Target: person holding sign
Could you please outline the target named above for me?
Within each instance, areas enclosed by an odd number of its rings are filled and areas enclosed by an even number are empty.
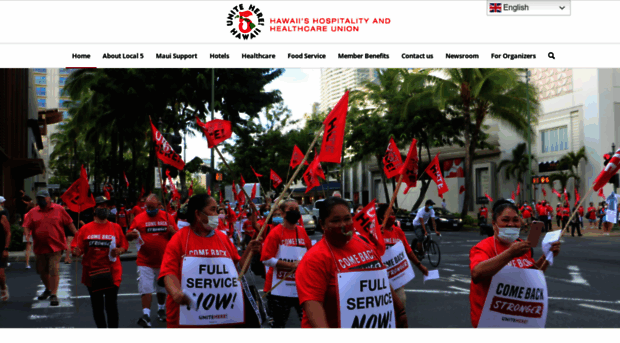
[[[361,240],[358,235],[354,235],[354,224],[347,202],[340,198],[329,197],[325,201],[319,212],[319,222],[324,232],[324,238],[309,250],[299,264],[296,274],[296,283],[300,303],[304,311],[301,328],[383,328],[408,327],[406,314],[403,306],[390,285],[386,269],[375,247]]]
[[[88,288],[95,321],[97,328],[119,328],[119,316],[117,302],[117,297],[122,277],[122,265],[119,256],[127,251],[128,243],[120,225],[109,222],[107,218],[110,213],[108,198],[100,196],[95,199],[96,204],[94,221],[87,224],[78,231],[77,236],[72,245],[74,256],[83,256],[82,263],[82,283]]]
[[[280,204],[279,208],[285,214],[282,223],[274,227],[266,237],[261,256],[261,260],[265,266],[270,267],[266,277],[264,292],[268,293],[268,304],[273,320],[272,328],[284,328],[288,320],[291,307],[295,308],[301,321],[302,317],[302,310],[299,300],[295,280],[295,274],[288,275],[289,272],[295,270],[305,253],[312,247],[310,239],[304,229],[297,225],[301,215],[297,201],[293,199],[288,199]],[[272,290],[272,287],[284,280],[284,281]]]
[[[394,224],[396,218],[393,213],[387,219],[383,236],[386,247],[386,252],[382,257],[382,262],[387,266],[390,282],[404,307],[406,303],[406,294],[404,288],[405,284],[412,280],[415,276],[412,268],[405,256],[426,276],[428,276],[428,270],[417,258],[413,252],[402,229]],[[382,225],[389,204],[380,204],[377,213],[377,218]]]
[[[219,221],[216,201],[205,193],[192,196],[188,205],[187,220],[191,224],[174,235],[166,247],[157,284],[165,287],[168,294],[166,302],[167,328],[192,327],[241,327],[248,322],[252,306],[246,306],[244,299],[244,284],[238,280],[237,263],[243,264],[251,251],[260,252],[261,244],[255,240],[249,242],[248,247],[241,258],[226,235],[217,229]]]
[[[512,201],[501,199],[494,204],[492,212],[492,223],[494,227],[494,236],[484,239],[470,250],[470,268],[472,280],[470,286],[470,314],[473,327],[544,327],[547,312],[546,305],[547,295],[546,283],[542,274],[548,267],[547,259],[543,256],[536,261],[532,257],[533,244],[529,241],[523,241],[519,239],[519,234],[521,223],[517,208]],[[560,242],[554,242],[550,250],[556,257],[560,250]]]

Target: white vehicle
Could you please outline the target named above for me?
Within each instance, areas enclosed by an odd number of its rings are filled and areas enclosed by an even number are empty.
[[[256,194],[255,198],[253,202],[257,205],[261,205],[265,203],[265,201],[262,195],[260,186],[258,183],[246,183],[244,188],[248,196],[251,196],[252,190],[255,184],[256,184]],[[225,188],[225,199],[229,200],[233,205],[236,204],[232,190],[232,185],[226,185]],[[241,189],[239,185],[236,185],[236,192],[238,193]]]

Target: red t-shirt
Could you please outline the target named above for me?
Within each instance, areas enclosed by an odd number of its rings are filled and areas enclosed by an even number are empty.
[[[524,219],[531,218],[531,213],[529,208],[527,207],[525,208],[524,209],[522,213]]]
[[[485,207],[484,207],[480,209],[480,215],[485,218],[489,217],[488,216],[488,209]]]
[[[217,231],[218,230],[225,234],[227,237],[232,238],[233,236],[232,226],[226,224],[225,223],[222,219],[218,218],[219,222],[218,223]]]
[[[78,232],[76,239],[73,240],[71,246],[80,248],[84,254],[82,262],[83,267],[82,276],[82,283],[87,286],[91,286],[89,274],[92,271],[105,268],[110,268],[112,273],[114,284],[119,287],[122,279],[122,267],[120,258],[118,256],[115,262],[111,262],[109,258],[110,245],[114,236],[117,248],[121,248],[128,249],[128,243],[119,224],[108,222],[104,224],[100,224],[91,222],[80,228]]]
[[[33,239],[33,245],[34,253],[38,255],[41,254],[53,253],[67,249],[65,233],[65,228],[74,222],[61,205],[51,203],[42,212],[38,205],[29,211],[22,226],[27,228],[31,231]]]
[[[306,231],[300,226],[296,225],[295,230],[287,229],[282,225],[277,225],[266,235],[261,254],[261,261],[265,261],[276,257],[280,246],[305,247],[309,250],[312,246],[311,241],[307,235]],[[269,292],[271,288],[274,268],[270,268],[266,276],[264,288],[264,292]]]
[[[568,207],[563,207],[562,210],[562,216],[566,218],[570,217],[570,208]]]
[[[480,263],[497,256],[509,248],[492,236],[485,239],[480,242],[470,250],[470,273]],[[475,284],[471,280],[470,287],[470,314],[473,328],[477,328],[483,307],[490,287],[491,279]],[[536,261],[532,258],[531,250],[524,255],[514,259],[507,265],[519,268],[529,268],[533,266]]]
[[[127,211],[124,209],[122,209],[117,212],[117,220],[118,224],[122,227],[127,227]]]
[[[562,207],[556,207],[556,216],[558,217],[562,217]]]
[[[174,275],[181,281],[182,264],[184,255],[191,257],[229,257],[236,263],[241,261],[236,249],[224,234],[214,229],[214,236],[206,237],[201,237],[195,234],[190,227],[185,227],[172,237],[166,248],[161,266],[159,277],[159,283],[163,286],[163,278],[167,275]],[[180,307],[173,299],[171,295],[168,295],[166,303],[167,327],[172,328],[179,327]],[[204,327],[202,326],[192,326],[195,327]],[[226,325],[227,328],[232,325]]]
[[[145,206],[143,205],[137,204],[139,205],[134,206],[132,210],[132,215],[133,213],[134,218],[138,216],[140,214],[144,212],[145,212]]]
[[[583,217],[584,213],[584,209],[583,206],[581,206],[578,208],[578,212],[579,216]]]
[[[587,209],[588,213],[588,219],[595,219],[596,217],[596,209],[594,207],[590,207]]]
[[[138,253],[137,258],[137,266],[146,266],[152,268],[160,268],[163,256],[166,246],[172,235],[168,230],[167,226],[172,225],[175,229],[179,229],[173,219],[165,211],[159,211],[156,217],[151,217],[145,212],[138,215],[131,224],[130,230],[136,229],[139,233],[144,243]]]
[[[390,229],[385,229],[383,232],[383,236],[386,247],[391,247],[401,241],[408,255],[412,250],[402,229],[395,225]]]
[[[296,283],[300,305],[307,301],[317,301],[323,304],[329,328],[339,328],[339,315],[338,290],[336,280],[337,273],[341,272],[368,269],[374,269],[382,267],[381,259],[376,249],[371,245],[364,242],[355,234],[346,245],[340,248],[331,246],[331,254],[326,239],[322,239],[307,252],[299,264],[296,274]],[[310,323],[304,310],[301,328],[311,328]]]

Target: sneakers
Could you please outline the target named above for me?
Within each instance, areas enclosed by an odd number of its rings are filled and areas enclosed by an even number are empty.
[[[161,322],[166,322],[166,311],[165,309],[161,309],[157,311],[158,319]]]
[[[25,269],[26,268],[27,269],[31,269],[31,266],[30,265],[26,265]]]
[[[49,299],[50,299],[50,306],[59,306],[59,302],[57,296],[55,295],[51,295]]]
[[[145,328],[151,328],[151,322],[150,317],[145,314],[138,320],[137,324],[142,327]]]
[[[37,299],[40,300],[46,300],[49,296],[50,298],[51,293],[52,292],[46,289],[41,295],[39,295]]]
[[[5,284],[6,289],[1,289],[0,292],[0,300],[4,301],[5,302],[9,300],[9,289],[8,284]]]

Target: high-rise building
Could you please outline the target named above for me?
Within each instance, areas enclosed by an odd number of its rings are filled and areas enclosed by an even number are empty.
[[[378,71],[378,69],[372,68],[361,68],[357,69],[345,68],[326,68],[321,70],[321,100],[319,108],[319,112],[326,112],[335,105],[342,96],[346,90],[351,90],[363,86],[366,82],[376,80]]]

